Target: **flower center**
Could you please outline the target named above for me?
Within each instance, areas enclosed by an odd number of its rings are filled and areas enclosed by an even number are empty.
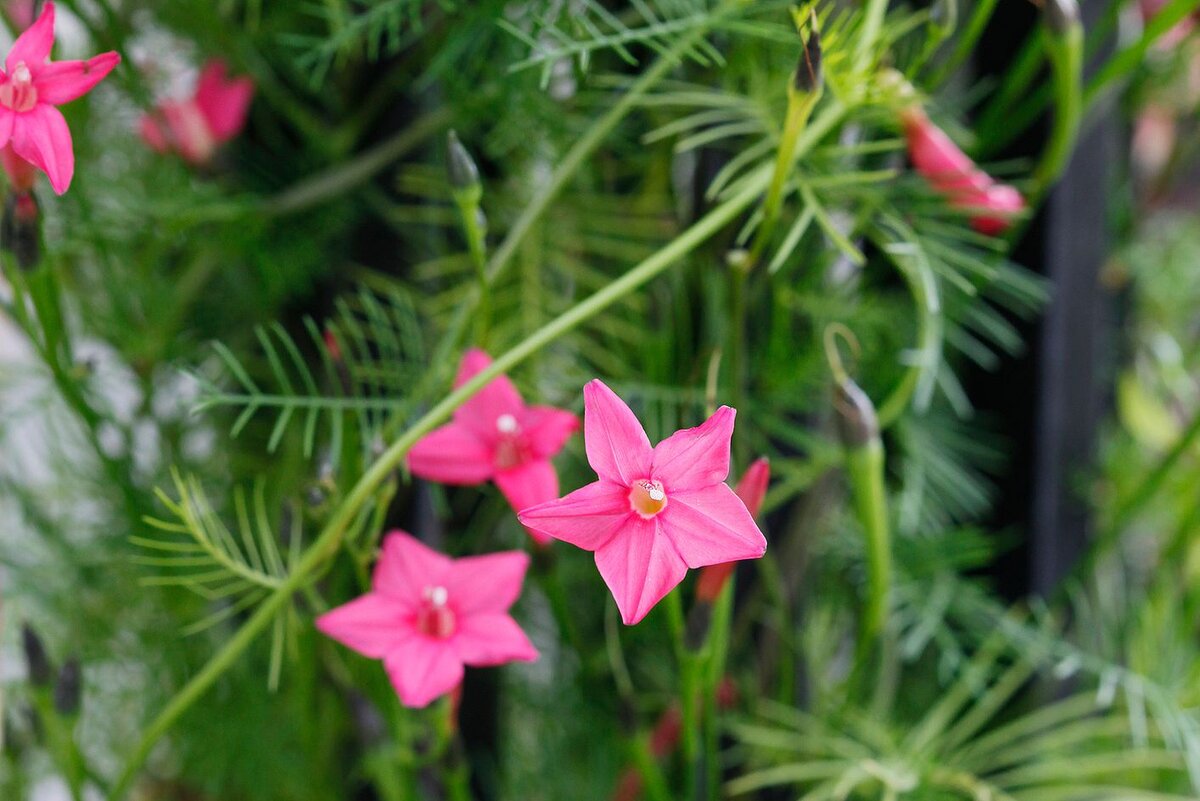
[[[529,446],[522,434],[519,423],[513,415],[505,413],[499,416],[495,423],[499,436],[497,440],[494,455],[494,464],[496,468],[501,470],[514,468],[525,464],[530,458]]]
[[[633,482],[629,495],[631,509],[646,519],[653,518],[667,506],[668,500],[661,482],[647,479]]]
[[[456,617],[453,611],[447,605],[448,593],[445,587],[439,586],[427,586],[423,592],[423,599],[417,613],[415,623],[416,627],[422,634],[435,639],[446,639],[453,635],[456,629]]]
[[[16,112],[27,112],[36,106],[38,98],[37,90],[33,85],[31,72],[23,60],[17,64],[8,77],[8,82],[0,86],[0,104]]]

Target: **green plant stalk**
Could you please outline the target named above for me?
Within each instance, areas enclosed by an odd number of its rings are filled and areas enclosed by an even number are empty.
[[[453,116],[447,109],[439,109],[424,115],[387,140],[359,154],[354,158],[303,180],[263,203],[260,210],[267,216],[280,216],[304,211],[345,193],[359,186],[448,124]]]
[[[1086,575],[1091,569],[1119,540],[1126,527],[1147,504],[1152,500],[1183,457],[1195,448],[1200,439],[1200,413],[1197,413],[1171,449],[1126,498],[1118,504],[1110,521],[1103,527],[1085,559],[1080,562],[1079,575]]]
[[[297,590],[308,583],[338,545],[343,534],[361,508],[399,465],[416,441],[449,418],[451,413],[493,380],[568,331],[651,280],[708,239],[746,209],[762,190],[762,181],[751,180],[740,192],[722,203],[671,242],[602,289],[555,318],[496,359],[492,364],[440,401],[386,449],[355,484],[287,578],[266,599],[218,653],[170,700],[139,739],[113,787],[110,800],[124,799],[137,772],[155,744],[272,622],[274,616]]]
[[[629,746],[630,757],[642,781],[644,790],[651,801],[674,801],[669,789],[666,780],[652,753],[649,740],[649,735],[645,733],[639,733],[636,737],[631,738]]]
[[[485,232],[480,220],[480,192],[478,186],[471,189],[454,191],[454,200],[458,208],[463,229],[472,262],[475,269],[478,288],[478,298],[475,313],[475,340],[481,347],[485,347],[490,313],[490,282],[488,277]]]
[[[777,224],[785,188],[795,160],[798,142],[822,93],[821,86],[807,92],[798,90],[789,82],[787,111],[770,185],[763,206],[763,216],[748,257],[741,269],[748,273],[759,260]]]
[[[719,729],[717,695],[726,670],[730,635],[735,577],[731,574],[718,598],[713,611],[713,617],[706,645],[707,657],[704,693],[704,707],[703,724],[705,771],[707,786],[706,800],[713,801],[720,798],[721,775],[719,753]]]
[[[1048,143],[1033,174],[1035,184],[1030,204],[1036,206],[1068,164],[1078,136],[1083,106],[1083,26],[1077,22],[1061,35],[1047,29],[1042,29],[1052,70],[1056,106],[1053,126]]]
[[[868,574],[868,594],[862,624],[860,653],[865,653],[869,644],[883,631],[888,613],[891,576],[891,551],[886,492],[884,482],[884,450],[880,436],[876,435],[865,444],[847,449],[845,467],[850,482],[856,516],[866,536],[866,550]]]
[[[885,0],[867,0],[862,31],[856,44],[855,55],[855,66],[859,72],[865,72],[868,68],[871,51],[881,35],[889,1]]]
[[[683,767],[684,790],[682,798],[689,801],[696,798],[700,751],[699,730],[697,717],[701,688],[700,679],[701,657],[689,649],[686,642],[686,625],[682,605],[682,589],[677,587],[666,596],[665,603],[674,642],[674,648],[679,666],[681,726],[681,748],[683,756]]]
[[[959,67],[973,52],[977,43],[987,26],[998,3],[998,0],[980,0],[974,4],[971,17],[957,41],[953,51],[925,84],[931,87],[938,87],[956,71]]]

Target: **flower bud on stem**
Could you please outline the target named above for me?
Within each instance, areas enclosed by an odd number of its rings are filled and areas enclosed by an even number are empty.
[[[30,684],[35,687],[44,687],[49,686],[53,672],[53,668],[40,637],[28,623],[22,626],[22,642],[27,668],[27,675]]]
[[[855,673],[861,674],[878,641],[883,657],[887,654],[886,632],[891,580],[891,549],[889,519],[884,474],[885,454],[874,404],[866,394],[844,371],[832,334],[835,328],[826,331],[826,351],[835,379],[833,404],[836,415],[838,431],[845,451],[846,469],[856,516],[865,536],[868,581],[867,594],[855,659]]]
[[[824,82],[819,28],[815,10],[810,10],[809,19],[800,26],[802,49],[797,67],[788,86],[788,103],[783,132],[781,136],[772,178],[762,209],[762,218],[748,256],[741,261],[740,268],[748,273],[760,259],[777,223],[785,188],[794,163],[797,143],[823,91]]]
[[[489,316],[490,283],[487,274],[487,262],[486,243],[487,219],[481,208],[482,190],[478,168],[474,160],[458,138],[456,132],[451,130],[447,139],[447,175],[453,198],[459,210],[460,219],[479,286],[480,296],[475,335],[476,341],[480,346],[485,345]]]

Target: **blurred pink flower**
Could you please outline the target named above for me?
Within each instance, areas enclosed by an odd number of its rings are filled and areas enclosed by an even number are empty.
[[[989,235],[997,235],[1008,228],[1014,215],[1024,209],[1024,199],[1014,187],[998,183],[976,166],[941,129],[934,125],[921,110],[913,108],[905,111],[902,116],[911,162],[934,189],[947,196],[953,207],[973,212],[971,223],[976,230]]]
[[[55,4],[48,1],[35,23],[17,38],[5,61],[4,69],[0,74],[0,147],[10,144],[15,155],[28,161],[47,174],[55,192],[60,195],[68,189],[74,172],[74,156],[71,135],[66,122],[56,106],[75,100],[89,91],[119,63],[121,57],[115,52],[103,53],[85,61],[48,61],[54,41]]]
[[[33,0],[7,0],[5,7],[11,23],[19,30],[23,30],[32,25],[35,19],[37,2]]]
[[[433,550],[406,533],[398,531],[387,535],[372,580],[372,591],[317,618],[316,626],[321,632],[369,658],[381,659],[403,705],[422,708],[437,698],[453,691],[463,679],[464,666],[494,666],[514,661],[534,661],[539,654],[507,611],[520,593],[529,558],[522,552],[503,552],[454,560]]]
[[[683,579],[687,569],[762,556],[767,544],[745,505],[726,484],[735,411],[723,406],[700,427],[680,430],[654,447],[629,407],[598,379],[586,385],[584,428],[587,458],[600,479],[562,498],[521,511],[519,518],[527,527],[595,553],[595,562],[627,625],[636,624]]]
[[[32,190],[36,179],[36,167],[15,153],[11,143],[0,149],[0,165],[8,179],[10,187],[13,191],[20,193],[27,193]]]
[[[527,406],[509,378],[500,375],[456,411],[452,422],[432,432],[417,442],[408,455],[409,468],[415,476],[446,484],[471,485],[493,480],[516,511],[556,498],[559,492],[558,477],[550,458],[560,451],[568,437],[579,428],[578,418],[570,412],[546,406]],[[464,355],[454,386],[461,386],[490,364],[491,358],[480,349],[471,349]],[[544,544],[550,539],[530,529],[535,541]]]
[[[757,517],[767,490],[770,475],[769,460],[765,457],[761,457],[752,463],[740,479],[734,490],[735,494],[742,500],[752,517]],[[736,566],[736,562],[726,562],[705,567],[700,571],[695,592],[697,600],[711,603],[715,602]]]
[[[1191,16],[1184,18],[1159,38],[1155,44],[1156,49],[1169,50],[1178,46],[1191,32],[1200,16],[1200,9]],[[1144,26],[1150,23],[1163,9],[1168,4],[1169,0],[1139,0],[1138,4]]]
[[[234,138],[243,129],[254,92],[253,82],[245,77],[229,80],[226,65],[219,59],[207,63],[200,75],[193,98],[163,101],[155,112],[141,117],[140,132],[143,139],[152,149],[162,153],[174,151],[192,164],[205,164],[211,159],[219,145]]]

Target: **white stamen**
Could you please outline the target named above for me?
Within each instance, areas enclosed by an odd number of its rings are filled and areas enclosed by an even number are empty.
[[[651,500],[656,501],[661,501],[665,498],[665,494],[664,490],[658,487],[651,486],[648,490],[648,495]]]
[[[425,588],[423,595],[433,606],[444,606],[448,600],[448,592],[445,587],[439,586],[431,586]]]
[[[510,414],[503,414],[496,419],[496,427],[501,433],[510,434],[516,432],[518,428],[518,423],[515,417]]]

